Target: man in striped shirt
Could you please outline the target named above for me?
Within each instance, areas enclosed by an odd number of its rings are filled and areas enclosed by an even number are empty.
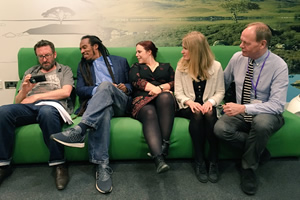
[[[232,82],[235,82],[236,98],[236,103],[231,102],[227,103],[223,106],[224,114],[217,122],[215,126],[214,131],[218,138],[227,142],[240,150],[242,154],[241,163],[241,188],[246,194],[251,195],[255,194],[258,186],[255,171],[260,163],[271,158],[271,156],[266,147],[269,137],[283,126],[284,122],[282,114],[286,100],[288,85],[288,67],[284,60],[279,57],[268,50],[268,46],[270,45],[271,31],[268,26],[260,22],[248,24],[240,36],[241,42],[240,46],[242,51],[235,53],[228,64],[224,72],[225,87],[228,88]]]

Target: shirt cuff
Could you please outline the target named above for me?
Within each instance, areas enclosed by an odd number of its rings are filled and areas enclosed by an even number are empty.
[[[209,103],[210,101],[213,107],[214,106],[216,105],[216,101],[213,99],[208,99]]]
[[[96,92],[96,90],[98,86],[95,86],[92,91],[92,97]]]

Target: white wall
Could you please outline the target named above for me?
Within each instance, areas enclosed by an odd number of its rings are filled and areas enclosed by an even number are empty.
[[[43,0],[26,0],[22,1],[18,0],[12,0],[8,1],[1,1],[0,6],[0,42],[1,46],[0,51],[0,105],[12,103],[16,89],[5,89],[4,81],[18,81],[17,60],[17,54],[20,47],[33,47],[36,42],[42,39],[47,39],[53,42],[56,47],[77,47],[81,36],[86,33],[93,34],[97,33],[90,26],[94,23],[92,19],[93,12],[89,12],[94,6],[89,1],[73,0],[53,0],[49,1]],[[69,21],[65,20],[62,25],[62,29],[59,29],[60,23],[58,19],[54,18],[47,18],[41,15],[48,10],[55,7],[66,7],[72,9],[75,14],[68,19],[73,21]],[[89,31],[82,31],[80,34],[77,26]],[[57,29],[52,29],[51,25],[55,27]]]
[[[4,89],[4,81],[14,81],[18,80],[17,65],[17,56],[18,50],[22,47],[33,47],[38,40],[45,39],[52,41],[56,47],[78,47],[80,39],[83,35],[90,34],[98,35],[107,47],[135,46],[138,37],[146,40],[147,34],[153,32],[153,27],[160,26],[164,28],[170,23],[164,21],[169,20],[175,15],[178,16],[187,14],[187,12],[180,12],[180,9],[186,4],[191,5],[191,0],[182,1],[154,0],[14,0],[4,1],[0,1],[0,62],[0,105],[12,103],[15,93],[15,89]],[[51,15],[46,15],[47,11],[50,11]],[[158,22],[152,18],[160,18]],[[60,21],[59,18],[67,17]],[[179,4],[179,6],[173,6]]]
[[[103,41],[107,43],[111,42],[112,32],[113,30],[117,38],[120,29],[125,27],[119,23],[124,16],[129,16],[132,11],[125,8],[137,1],[133,0],[104,0],[50,0],[12,0],[8,1],[1,1],[0,6],[0,42],[1,46],[0,51],[0,105],[12,103],[16,89],[5,89],[4,81],[14,81],[18,80],[17,62],[17,56],[18,50],[22,47],[33,47],[36,42],[42,39],[46,39],[52,41],[56,47],[77,47],[82,36],[86,34],[92,34],[99,35]],[[42,15],[50,9],[54,9],[51,13],[55,13],[58,15]],[[63,19],[61,25],[58,16],[62,19],[65,13],[67,18]]]

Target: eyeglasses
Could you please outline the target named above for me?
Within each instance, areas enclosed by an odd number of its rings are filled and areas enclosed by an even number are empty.
[[[54,54],[47,54],[43,55],[37,55],[37,57],[39,60],[43,60],[44,58],[48,59]]]

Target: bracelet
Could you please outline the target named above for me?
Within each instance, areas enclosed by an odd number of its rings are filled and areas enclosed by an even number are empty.
[[[162,92],[164,88],[162,87],[164,86],[159,85],[158,86],[161,90]]]

